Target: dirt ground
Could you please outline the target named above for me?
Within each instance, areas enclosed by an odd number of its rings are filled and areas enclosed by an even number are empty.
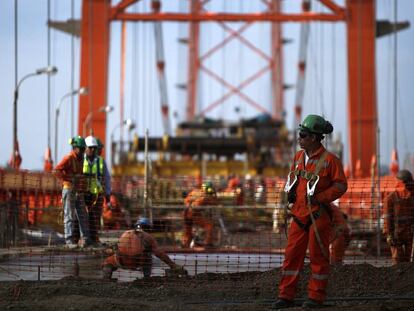
[[[107,282],[95,280],[67,278],[57,281],[32,281],[0,282],[0,310],[57,310],[61,311],[92,310],[106,311],[123,310],[270,310],[272,303],[277,295],[277,287],[281,272],[277,269],[272,271],[225,274],[201,274],[191,277],[153,277],[147,280],[138,280],[127,283]],[[343,297],[355,299],[347,302],[334,300],[327,300],[325,310],[384,310],[414,310],[414,263],[409,263],[385,268],[378,268],[365,264],[334,267],[331,272],[328,294],[331,299]],[[298,292],[298,305],[306,296],[306,281],[309,276],[309,267],[305,268]],[[408,297],[412,300],[391,299],[398,296]],[[302,310],[298,307],[289,310]]]

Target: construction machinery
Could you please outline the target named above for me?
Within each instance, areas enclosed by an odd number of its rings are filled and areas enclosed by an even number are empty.
[[[191,122],[184,122],[178,125],[176,136],[150,137],[148,141],[148,152],[156,155],[152,163],[152,175],[167,177],[172,176],[212,176],[216,175],[227,176],[232,174],[243,175],[282,176],[288,168],[291,146],[291,142],[285,125],[280,121],[274,120],[268,115],[260,115],[254,118],[237,122],[228,122],[206,118],[202,118]],[[112,168],[114,176],[125,176],[144,175],[144,162],[145,140],[136,136],[132,142],[113,142],[111,148],[113,154],[119,154],[117,158],[113,157]]]

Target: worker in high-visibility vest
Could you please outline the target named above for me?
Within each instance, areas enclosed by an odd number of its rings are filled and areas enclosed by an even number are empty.
[[[91,136],[85,137],[86,149],[83,164],[83,173],[86,178],[86,188],[85,201],[87,208],[91,239],[96,243],[99,243],[99,239],[98,232],[100,228],[100,221],[101,219],[103,202],[105,194],[105,183],[106,183],[103,159],[97,155],[98,143],[95,137]]]
[[[336,156],[325,149],[321,142],[325,134],[330,134],[333,130],[333,126],[321,116],[315,115],[308,115],[299,127],[298,143],[302,150],[296,153],[285,189],[288,193],[289,213],[293,220],[290,225],[288,233],[288,241],[285,250],[285,258],[281,269],[282,277],[279,286],[278,300],[273,305],[274,310],[293,307],[296,288],[304,262],[307,250],[309,248],[311,274],[308,286],[308,298],[303,304],[303,308],[318,308],[322,306],[326,296],[326,290],[329,274],[329,240],[331,229],[330,204],[344,194],[347,189],[347,182],[341,162]]]

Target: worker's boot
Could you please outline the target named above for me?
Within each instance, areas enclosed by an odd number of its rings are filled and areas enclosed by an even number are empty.
[[[282,299],[284,298],[280,298],[274,303],[273,304],[271,308],[274,310],[284,309],[293,307],[295,306],[293,301],[292,300]]]
[[[152,265],[146,265],[142,267],[142,270],[144,278],[146,279],[151,277],[152,267]]]
[[[302,304],[302,308],[307,309],[313,309],[322,308],[323,306],[323,302],[319,302],[315,300],[309,298]]]
[[[102,269],[103,279],[106,280],[111,280],[113,271],[114,271],[113,267],[110,265],[105,265],[105,267],[104,265]]]

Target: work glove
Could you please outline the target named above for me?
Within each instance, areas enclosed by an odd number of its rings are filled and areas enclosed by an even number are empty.
[[[110,202],[110,195],[106,195],[105,198],[106,203],[109,204]]]
[[[390,246],[394,246],[396,245],[396,241],[392,235],[390,234],[388,235],[387,236],[387,242]]]
[[[172,272],[177,275],[180,275],[184,276],[188,275],[188,271],[182,266],[178,265],[175,265],[175,266],[171,268]]]
[[[289,191],[287,195],[288,197],[288,202],[294,204],[296,201],[296,192],[294,191]]]

